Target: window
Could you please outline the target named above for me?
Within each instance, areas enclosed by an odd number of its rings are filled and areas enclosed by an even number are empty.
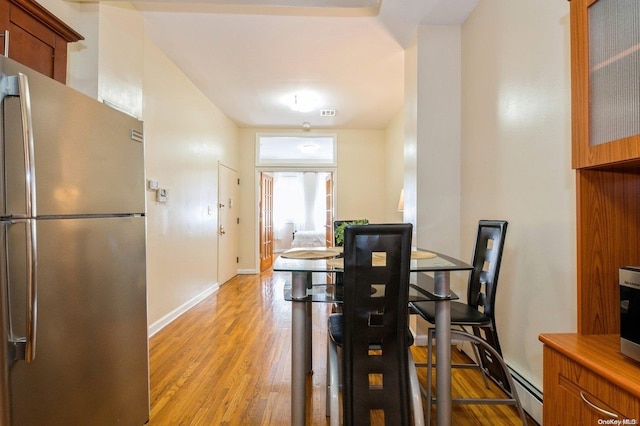
[[[287,165],[296,166],[336,166],[336,135],[258,135],[256,142],[256,165],[278,165],[283,166]]]

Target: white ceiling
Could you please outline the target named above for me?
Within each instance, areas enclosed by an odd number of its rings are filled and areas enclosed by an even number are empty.
[[[351,128],[380,129],[385,127],[402,106],[404,87],[404,49],[418,24],[455,24],[463,22],[479,0],[380,0],[335,0],[210,0],[206,3],[191,3],[179,0],[158,1],[138,1],[133,4],[144,16],[146,33],[217,107],[241,127],[302,128],[302,122],[309,122],[312,129]],[[294,112],[285,105],[284,99],[302,90],[316,92],[320,101],[315,110],[308,113]],[[336,109],[335,117],[320,117],[319,109]]]

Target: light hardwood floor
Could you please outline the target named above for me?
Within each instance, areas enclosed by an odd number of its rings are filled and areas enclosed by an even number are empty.
[[[287,274],[269,272],[258,275],[240,275],[227,282],[215,293],[160,331],[150,341],[151,416],[149,424],[153,426],[182,425],[290,425],[291,303],[283,300],[283,285]],[[313,375],[309,377],[307,384],[311,397],[307,404],[308,425],[328,425],[325,415],[326,335],[326,318],[330,309],[329,305],[313,304]],[[455,425],[521,425],[515,409],[505,406],[454,406],[451,422]],[[453,374],[453,395],[475,395],[483,386],[478,373],[466,370],[455,370]],[[416,362],[426,359],[426,349],[413,347]],[[425,371],[420,370],[420,381],[424,382]],[[432,421],[435,425],[435,407]],[[453,350],[453,356],[458,357],[457,351]],[[536,425],[530,418],[529,425]]]

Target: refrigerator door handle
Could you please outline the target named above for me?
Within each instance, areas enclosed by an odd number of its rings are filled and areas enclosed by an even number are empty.
[[[28,363],[34,361],[36,356],[37,318],[37,244],[36,223],[36,219],[26,219],[27,223],[26,227],[27,231],[26,241],[27,245],[27,274],[28,278],[27,287],[27,331],[24,360]]]
[[[32,117],[29,86],[28,79],[26,75],[21,72],[16,75],[12,76],[1,75],[0,80],[0,103],[7,96],[15,96],[20,98],[20,104],[22,127],[25,180],[25,214],[13,214],[12,217],[27,218],[34,218],[37,216],[36,205],[36,185],[35,172],[34,147]]]
[[[3,37],[4,39],[4,47],[3,54],[5,57],[9,57],[9,41],[10,35],[9,30],[5,30],[4,33],[0,34],[0,37]]]
[[[37,281],[36,272],[37,261],[36,208],[36,188],[33,131],[29,85],[27,76],[21,72],[13,76],[1,75],[0,80],[0,102],[7,96],[16,96],[20,98],[20,104],[22,127],[25,181],[25,214],[11,214],[12,223],[25,222],[26,236],[27,299],[26,303],[27,317],[26,338],[12,339],[16,358],[23,359],[28,363],[35,359],[36,349],[37,295]]]
[[[37,294],[37,244],[36,223],[36,219],[13,219],[10,224],[21,223],[25,223],[26,243],[26,274],[27,280],[26,287],[26,309],[27,313],[26,322],[26,337],[15,337],[10,330],[9,342],[13,349],[13,354],[14,360],[23,360],[29,363],[35,360],[36,353],[37,329]],[[7,256],[11,255],[7,251]]]

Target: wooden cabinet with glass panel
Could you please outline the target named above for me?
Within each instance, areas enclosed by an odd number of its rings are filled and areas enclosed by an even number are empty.
[[[640,161],[640,2],[632,0],[571,0],[572,114],[573,168],[593,167],[628,161]]]

